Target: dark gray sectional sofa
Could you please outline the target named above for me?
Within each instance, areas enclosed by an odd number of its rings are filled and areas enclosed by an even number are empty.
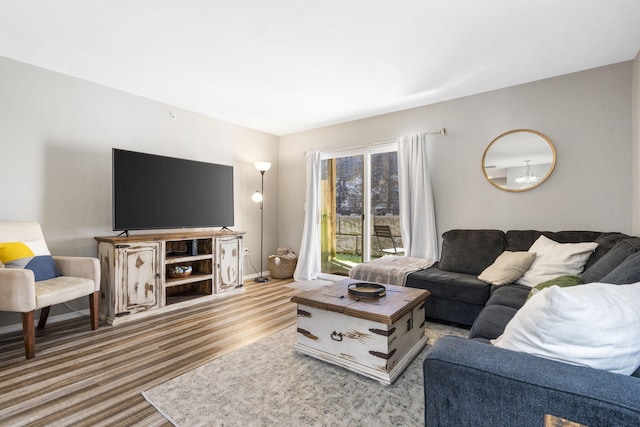
[[[596,369],[572,365],[491,346],[488,341],[501,335],[507,324],[526,301],[531,288],[515,284],[494,286],[481,281],[476,277],[504,251],[526,251],[541,234],[559,243],[598,242],[598,247],[588,260],[582,275],[585,283],[597,281],[612,274],[618,282],[610,281],[606,283],[629,283],[640,281],[640,255],[631,256],[640,250],[640,239],[623,234],[586,231],[570,231],[552,232],[529,230],[451,230],[443,235],[442,257],[439,263],[428,269],[413,273],[407,278],[407,286],[430,290],[426,314],[434,320],[470,326],[470,339],[443,337],[430,349],[424,362],[425,426],[541,426],[546,413],[591,426],[640,426],[640,379],[637,371],[632,377]],[[619,271],[622,263],[629,268]]]
[[[615,232],[607,233],[592,231],[564,231],[556,232],[529,230],[512,230],[505,232],[498,230],[452,230],[444,233],[440,261],[430,268],[413,273],[407,277],[406,286],[429,290],[431,294],[427,301],[427,316],[433,320],[453,323],[468,327],[472,326],[496,289],[491,285],[476,278],[484,269],[491,265],[503,251],[527,251],[539,236],[543,235],[559,243],[597,242],[598,246],[585,265],[585,271],[602,257],[619,241],[632,238],[625,234]],[[527,289],[522,289],[526,299]],[[524,299],[515,310],[524,303]]]

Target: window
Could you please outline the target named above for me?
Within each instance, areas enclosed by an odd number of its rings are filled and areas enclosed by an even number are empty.
[[[345,276],[354,265],[382,255],[381,247],[373,233],[373,224],[389,225],[394,236],[394,241],[401,247],[400,236],[399,213],[397,151],[396,144],[388,144],[369,148],[353,149],[340,152],[322,153],[321,190],[322,207],[321,214],[321,273]]]

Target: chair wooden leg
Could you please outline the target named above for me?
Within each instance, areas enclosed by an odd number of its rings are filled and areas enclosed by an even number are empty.
[[[97,291],[90,295],[89,296],[90,311],[91,323],[91,330],[97,330],[99,326],[99,292]]]
[[[42,307],[37,328],[40,329],[44,329],[45,326],[50,312],[50,306],[46,307]]]
[[[35,357],[35,333],[34,320],[35,310],[30,312],[22,313],[22,318],[24,341],[26,359],[31,359]]]

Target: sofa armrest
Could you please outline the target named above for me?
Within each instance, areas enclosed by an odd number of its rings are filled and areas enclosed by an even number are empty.
[[[36,306],[35,283],[35,279],[33,271],[26,269],[0,268],[0,311],[25,312],[29,312],[35,310]]]
[[[585,367],[581,367],[498,348],[478,341],[449,336],[438,340],[428,352],[423,364],[425,403],[425,426],[460,426],[499,425],[542,426],[545,414],[550,414],[589,426],[640,425],[640,378],[622,375]]]
[[[100,291],[100,267],[98,258],[85,257],[53,256],[56,268],[64,276],[69,276],[73,277],[86,278],[94,281],[95,291]]]

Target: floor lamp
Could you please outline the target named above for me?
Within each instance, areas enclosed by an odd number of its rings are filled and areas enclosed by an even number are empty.
[[[264,175],[267,170],[271,167],[271,163],[267,162],[256,162],[255,165],[256,169],[261,173],[261,191],[257,191],[253,194],[252,199],[255,202],[259,203],[261,215],[261,224],[260,247],[260,269],[259,276],[253,281],[260,283],[268,282],[269,278],[263,277],[263,248],[264,226],[263,194],[264,192]]]

